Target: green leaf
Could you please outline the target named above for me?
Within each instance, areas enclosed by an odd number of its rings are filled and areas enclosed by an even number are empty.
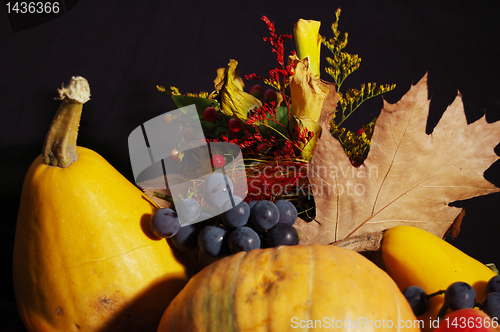
[[[277,108],[276,107],[277,113],[277,117],[278,121],[283,125],[279,127],[281,127],[288,128],[288,110],[287,106],[281,106]]]
[[[261,125],[258,126],[259,130],[261,134],[264,138],[268,138],[270,134],[272,136],[277,138],[282,137],[281,135],[288,136],[288,108],[285,106],[281,106],[276,108],[276,117],[279,123],[274,122],[274,120],[269,120],[267,126]],[[272,116],[270,114],[266,114],[268,119],[272,119]]]
[[[276,117],[280,124],[270,121],[269,124],[272,127],[282,134],[286,136],[288,135],[288,108],[285,106],[281,106],[277,108],[276,109],[277,115]],[[273,136],[279,136],[277,133],[273,133]]]
[[[223,127],[224,126],[214,126],[213,129],[214,130],[209,133],[212,135],[216,138],[221,138],[222,136],[222,135],[226,134],[228,130],[227,126]]]

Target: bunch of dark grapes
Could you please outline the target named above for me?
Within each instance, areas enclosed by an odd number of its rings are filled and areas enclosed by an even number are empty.
[[[408,301],[415,315],[420,316],[428,310],[429,306],[429,299],[434,296],[444,294],[444,304],[438,316],[444,316],[447,310],[455,311],[462,309],[478,307],[492,318],[500,319],[500,274],[489,280],[486,286],[486,296],[482,303],[476,303],[476,293],[473,287],[467,283],[461,281],[452,283],[446,290],[441,290],[432,294],[428,294],[421,288],[417,286],[411,286],[402,291]]]
[[[297,219],[297,211],[295,206],[287,200],[280,200],[273,202],[267,200],[246,202],[234,195],[233,200],[228,200],[222,204],[213,202],[224,212],[217,216],[209,218],[203,221],[181,227],[177,212],[171,208],[157,209],[150,219],[150,226],[153,233],[158,237],[167,238],[174,247],[182,251],[191,251],[198,248],[211,257],[220,257],[243,251],[249,251],[253,249],[273,247],[284,245],[296,245],[300,242],[297,230],[293,226]],[[182,207],[181,215],[188,215],[193,218],[202,214],[197,207],[192,207],[193,200],[186,200],[190,206]]]

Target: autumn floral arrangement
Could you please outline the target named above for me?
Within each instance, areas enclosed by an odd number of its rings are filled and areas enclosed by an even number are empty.
[[[360,67],[361,57],[344,52],[349,36],[338,30],[340,12],[339,8],[331,28],[333,35],[330,39],[319,34],[321,22],[301,19],[294,26],[296,50],[285,60],[284,44],[292,35],[278,35],[272,22],[266,16],[261,18],[269,27],[270,36],[264,38],[277,56],[278,67],[270,70],[267,77],[251,74],[244,76],[248,80],[258,80],[269,86],[266,92],[260,85],[255,85],[247,92],[237,69],[238,61],[231,59],[226,67],[218,69],[213,92],[189,93],[181,94],[177,88],[157,86],[159,90],[171,96],[178,107],[196,104],[206,141],[215,142],[230,142],[238,145],[243,153],[248,189],[246,201],[286,199],[293,202],[299,212],[299,217],[295,226],[300,233],[301,243],[329,244],[357,235],[381,231],[397,225],[406,224],[418,227],[441,237],[450,232],[458,233],[463,215],[462,209],[447,205],[451,202],[500,191],[481,174],[498,158],[493,149],[500,139],[499,123],[488,124],[483,118],[467,126],[460,94],[448,108],[431,136],[425,132],[429,106],[426,75],[396,104],[385,103],[379,116],[356,132],[346,129],[343,124],[364,101],[392,90],[396,84],[378,85],[374,83],[362,84],[360,88],[343,91],[343,83],[348,76]],[[329,82],[320,78],[320,50],[324,46],[331,52],[325,72],[334,80]],[[225,163],[235,156],[226,150],[222,155]]]
[[[307,178],[307,165],[311,161],[316,144],[323,131],[318,122],[323,105],[329,93],[339,98],[339,104],[333,105],[334,111],[328,125],[328,131],[339,140],[352,163],[356,167],[362,164],[368,153],[375,119],[355,133],[343,128],[343,123],[362,103],[368,99],[394,89],[395,85],[378,86],[374,83],[363,84],[359,89],[350,89],[344,94],[339,91],[345,78],[360,67],[361,57],[343,51],[347,44],[347,33],[338,32],[338,24],[341,11],[337,9],[335,21],[332,25],[333,37],[328,40],[319,34],[320,22],[300,20],[294,28],[297,49],[285,61],[284,42],[292,38],[291,34],[277,35],[274,24],[265,16],[261,17],[270,31],[270,37],[265,37],[264,41],[270,44],[277,57],[278,66],[270,70],[267,78],[255,74],[245,75],[246,80],[259,80],[270,87],[265,91],[260,84],[253,85],[247,94],[244,90],[244,84],[237,69],[238,61],[230,60],[227,67],[218,69],[214,92],[207,92],[181,94],[177,88],[158,86],[159,90],[172,96],[177,106],[182,107],[193,103],[197,106],[205,135],[208,141],[232,142],[238,145],[242,150],[247,167],[248,193],[246,200],[278,199],[283,198],[294,201],[303,214],[303,218],[310,220],[314,217],[314,202]],[[325,70],[333,78],[335,85],[320,80],[320,49],[323,44],[332,52],[332,57],[327,58],[329,65]],[[223,158],[233,158],[230,154]]]

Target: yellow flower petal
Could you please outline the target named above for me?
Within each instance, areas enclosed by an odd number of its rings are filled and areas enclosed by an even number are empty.
[[[299,59],[309,58],[309,60],[311,71],[314,75],[320,76],[320,59],[321,37],[319,33],[321,22],[317,21],[300,19],[294,26],[294,34],[296,43],[297,53]]]

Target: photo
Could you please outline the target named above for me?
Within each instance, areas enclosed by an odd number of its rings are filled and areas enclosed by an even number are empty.
[[[500,39],[500,4],[497,0],[415,1],[325,0],[185,1],[4,0],[0,5],[0,115],[3,224],[0,245],[0,332],[271,332],[294,331],[499,331],[500,307]]]

